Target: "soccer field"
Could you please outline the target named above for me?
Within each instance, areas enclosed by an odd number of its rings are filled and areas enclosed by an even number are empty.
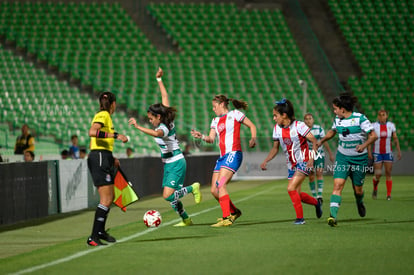
[[[386,200],[385,181],[380,183],[377,201],[371,198],[372,182],[369,175],[365,184],[367,216],[361,219],[358,215],[351,185],[348,180],[343,195],[343,200],[338,216],[338,227],[333,228],[327,225],[329,214],[329,197],[332,190],[332,177],[325,177],[323,215],[321,219],[316,219],[314,206],[304,205],[305,225],[293,225],[295,214],[286,190],[288,180],[266,181],[232,182],[229,186],[231,198],[244,213],[233,226],[224,228],[210,228],[222,212],[209,193],[209,187],[202,187],[203,202],[196,206],[191,195],[183,199],[186,210],[191,215],[195,226],[183,228],[171,227],[179,221],[178,217],[160,197],[148,198],[131,205],[125,213],[114,207],[111,211],[107,225],[111,228],[110,233],[119,239],[116,244],[98,247],[87,247],[85,241],[91,230],[93,210],[37,221],[26,227],[0,228],[0,274],[26,273],[41,274],[117,274],[320,274],[414,274],[414,264],[412,260],[414,253],[414,194],[413,177],[395,177],[391,201]],[[147,229],[142,222],[142,216],[147,209],[157,209],[162,213],[163,223],[158,229]],[[307,181],[302,187],[303,191],[309,192]]]

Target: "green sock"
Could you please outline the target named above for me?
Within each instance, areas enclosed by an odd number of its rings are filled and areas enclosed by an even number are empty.
[[[317,181],[318,197],[322,197],[323,189],[324,185],[324,181],[322,180],[317,180]]]
[[[341,203],[342,198],[341,196],[335,195],[332,194],[330,200],[330,213],[332,217],[337,218],[337,214]]]
[[[182,219],[186,219],[189,217],[185,210],[181,201],[177,200],[175,200],[175,195],[174,193],[167,198],[165,200],[169,201],[171,206],[174,210]]]
[[[356,201],[358,204],[363,202],[364,194],[363,192],[362,195],[359,195],[355,193],[354,196],[355,194]]]
[[[314,181],[310,182],[309,181],[310,190],[312,194],[312,196],[316,198],[317,194],[316,193],[316,186]]]

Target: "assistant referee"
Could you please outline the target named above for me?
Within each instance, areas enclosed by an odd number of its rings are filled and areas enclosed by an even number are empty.
[[[99,96],[100,111],[96,113],[91,123],[91,127],[89,130],[89,136],[91,137],[90,146],[90,153],[88,159],[88,167],[92,176],[94,185],[97,187],[100,198],[100,202],[96,209],[91,236],[87,240],[88,245],[93,246],[106,245],[101,240],[109,242],[116,242],[116,239],[108,234],[105,230],[105,226],[111,203],[113,202],[114,196],[114,185],[115,170],[119,165],[119,160],[113,157],[112,152],[115,138],[125,143],[129,139],[124,135],[115,132],[111,116],[116,111],[116,98],[114,94],[110,92],[104,92]]]

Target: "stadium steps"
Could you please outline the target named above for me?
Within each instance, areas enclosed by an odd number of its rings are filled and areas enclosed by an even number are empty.
[[[349,78],[348,83],[351,88],[359,98],[366,114],[371,121],[376,121],[379,109],[387,109],[390,113],[390,120],[395,122],[402,149],[409,150],[414,149],[414,123],[412,119],[414,106],[412,98],[414,97],[412,90],[413,85],[414,65],[412,54],[414,50],[414,1],[392,1],[380,0],[376,1],[370,0],[363,1],[357,0],[329,0],[328,2],[344,36],[347,40],[353,53],[358,61],[363,73],[362,77],[354,76]]]

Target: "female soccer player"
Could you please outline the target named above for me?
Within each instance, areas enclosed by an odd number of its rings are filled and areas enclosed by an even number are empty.
[[[373,146],[373,153],[371,147],[368,147],[369,158],[374,160],[374,166],[373,189],[372,198],[376,200],[377,196],[378,185],[382,174],[382,167],[385,167],[386,182],[387,196],[387,200],[391,200],[392,180],[391,173],[394,159],[392,151],[392,146],[391,144],[392,140],[395,142],[397,150],[397,159],[400,160],[401,158],[401,152],[398,137],[397,137],[395,124],[389,121],[388,120],[388,112],[384,110],[380,110],[378,113],[378,121],[372,124],[376,134],[379,138],[375,142]]]
[[[322,196],[324,184],[323,177],[323,171],[325,164],[325,154],[323,146],[318,148],[317,154],[314,160],[314,169],[311,170],[309,174],[309,184],[312,195],[319,201],[322,206],[323,200]],[[317,142],[318,141],[325,136],[324,130],[320,125],[314,124],[314,118],[311,113],[307,113],[304,117],[304,122],[311,130],[312,135],[316,138]],[[325,146],[327,152],[328,152],[331,162],[334,162],[334,157],[328,143],[326,143]],[[312,143],[308,141],[309,150],[312,150]],[[316,172],[317,184],[315,184],[315,174]]]
[[[116,239],[108,234],[105,230],[105,226],[110,207],[114,198],[114,186],[115,168],[119,166],[119,160],[113,157],[112,152],[115,138],[124,142],[128,141],[127,137],[114,131],[114,127],[112,122],[111,115],[115,112],[116,106],[116,98],[114,94],[110,92],[104,92],[99,96],[100,111],[96,113],[92,121],[89,131],[89,136],[91,137],[90,146],[90,153],[88,159],[88,167],[92,176],[94,184],[97,188],[100,197],[100,201],[95,213],[92,232],[91,236],[87,240],[87,245],[94,246],[104,245],[101,240],[109,242],[116,242]]]
[[[241,165],[243,157],[240,139],[240,128],[242,124],[248,127],[251,133],[251,138],[249,141],[249,147],[252,148],[256,146],[256,127],[239,109],[247,109],[247,103],[243,101],[234,99],[230,99],[223,95],[218,95],[213,98],[212,105],[216,116],[211,123],[211,127],[208,137],[195,130],[191,131],[192,136],[203,140],[208,143],[213,143],[216,137],[219,137],[220,156],[216,163],[213,173],[211,184],[211,193],[218,201],[222,210],[222,218],[219,218],[217,223],[211,226],[215,227],[231,226],[237,218],[241,217],[241,212],[232,202],[229,196],[226,185],[230,181]],[[231,101],[236,110],[229,110],[228,106]]]
[[[377,137],[369,120],[362,113],[352,112],[357,101],[356,97],[346,93],[336,97],[333,101],[333,109],[336,116],[332,128],[327,132],[326,136],[319,141],[317,145],[321,146],[326,141],[332,138],[339,132],[339,144],[337,152],[333,178],[334,178],[334,185],[333,192],[330,199],[330,216],[327,223],[332,227],[337,225],[337,215],[342,199],[341,194],[348,176],[351,178],[355,195],[358,212],[361,217],[366,216],[366,210],[363,201],[364,194],[363,187],[366,171],[368,167],[368,160],[367,147],[375,141]]]
[[[182,203],[179,199],[189,193],[193,193],[194,197],[196,203],[200,203],[201,199],[200,185],[198,182],[186,187],[183,187],[186,171],[186,161],[179,147],[179,142],[176,137],[176,132],[174,123],[174,119],[176,114],[176,109],[170,106],[167,91],[162,81],[163,70],[160,67],[155,75],[159,85],[162,99],[162,103],[158,103],[151,105],[148,109],[147,115],[151,124],[156,128],[150,129],[140,126],[134,118],[129,118],[129,125],[132,125],[139,130],[148,135],[153,136],[161,151],[161,158],[164,163],[163,188],[163,198],[170,203],[171,207],[177,212],[183,221],[173,226],[189,226],[194,224],[183,207]]]
[[[273,138],[274,142],[271,150],[261,165],[261,170],[267,170],[267,163],[273,159],[278,154],[280,144],[286,156],[288,168],[288,186],[287,190],[296,213],[296,219],[293,224],[300,225],[305,224],[305,220],[303,214],[302,202],[315,206],[317,219],[322,216],[322,210],[320,202],[308,194],[301,191],[301,185],[305,179],[313,165],[314,151],[309,151],[308,141],[312,143],[314,148],[316,148],[316,140],[305,123],[296,120],[292,103],[288,99],[283,99],[277,102],[273,109],[273,118],[276,123],[273,132]]]

